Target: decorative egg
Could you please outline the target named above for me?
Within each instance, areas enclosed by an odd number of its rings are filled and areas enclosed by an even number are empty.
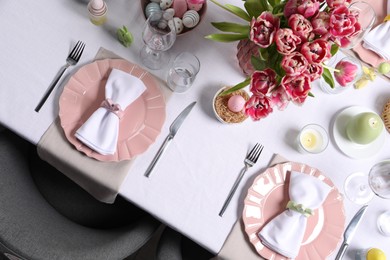
[[[183,16],[182,21],[184,26],[188,28],[192,28],[196,26],[199,22],[200,21],[200,17],[197,11],[192,10],[188,10]]]
[[[168,22],[168,26],[173,30],[173,28],[176,29],[176,34],[180,34],[183,30],[184,28],[183,24],[182,19],[178,18],[179,17],[174,17],[173,20],[169,20]]]
[[[152,13],[161,11],[160,5],[158,3],[152,2],[148,4],[145,8],[145,14],[146,18],[150,18],[149,17]]]
[[[187,0],[188,8],[189,10],[200,11],[202,9],[203,5],[204,4],[192,4],[188,1]]]
[[[165,29],[168,25],[168,21],[166,20],[160,20],[158,24],[158,28],[163,29]]]
[[[228,109],[232,111],[233,112],[239,112],[243,110],[246,100],[240,95],[234,95],[230,97],[228,101]]]
[[[187,4],[186,0],[174,0],[172,6],[172,7],[175,11],[175,16],[181,18],[182,18],[184,14],[187,10]]]
[[[161,0],[160,5],[161,9],[164,10],[169,8],[173,4],[173,0]]]
[[[150,0],[150,2],[160,3],[161,0]]]
[[[166,9],[163,15],[163,18],[168,21],[169,20],[173,19],[175,12],[176,11],[172,8],[167,8],[169,9]]]

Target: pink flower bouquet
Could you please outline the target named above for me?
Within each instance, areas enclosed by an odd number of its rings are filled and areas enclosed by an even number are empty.
[[[361,29],[358,19],[359,13],[348,10],[351,0],[245,0],[244,9],[231,5],[221,5],[215,0],[210,1],[245,20],[247,24],[240,24],[224,22],[216,22],[211,24],[224,33],[207,35],[206,38],[217,41],[226,42],[248,39],[258,46],[258,55],[252,56],[251,62],[255,70],[250,77],[221,94],[227,94],[250,85],[251,98],[246,102],[245,111],[253,120],[259,120],[268,116],[275,107],[282,111],[290,101],[300,106],[310,94],[312,82],[321,77],[333,88],[334,81],[330,70],[323,64],[328,60],[338,51],[339,47],[346,47],[351,39],[360,33]],[[347,83],[352,80],[354,69],[348,64],[344,64],[342,69],[334,78],[339,82]]]

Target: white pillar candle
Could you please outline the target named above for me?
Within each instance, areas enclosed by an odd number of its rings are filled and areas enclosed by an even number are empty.
[[[321,127],[321,126],[313,124],[312,124],[305,126],[300,132],[300,133],[298,137],[298,145],[300,149],[298,149],[302,152],[317,153],[324,151],[328,144],[329,139],[326,130]]]

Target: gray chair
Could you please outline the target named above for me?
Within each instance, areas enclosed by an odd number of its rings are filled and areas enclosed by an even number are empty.
[[[162,233],[159,241],[157,246],[156,255],[156,260],[206,260],[210,259],[214,257],[214,255],[188,238],[184,236],[172,229],[167,226]]]
[[[0,260],[6,255],[11,259],[45,260],[50,259],[84,259],[123,259],[134,254],[147,242],[157,229],[160,223],[152,217],[139,209],[124,201],[119,201],[111,205],[102,205],[96,201],[82,190],[78,190],[78,186],[68,180],[60,173],[40,160],[34,153],[36,148],[22,139],[6,130],[2,130],[0,134]],[[106,225],[110,221],[116,225]],[[48,202],[43,196],[47,196]]]

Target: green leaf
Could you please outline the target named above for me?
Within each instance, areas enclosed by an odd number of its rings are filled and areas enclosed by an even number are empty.
[[[328,83],[331,88],[333,89],[335,84],[334,81],[334,80],[329,69],[325,68],[323,68],[323,72],[322,76],[326,83]]]
[[[240,40],[249,38],[247,34],[212,34],[210,35],[205,36],[206,39],[208,39],[219,42],[231,42]]]
[[[313,97],[315,97],[314,94],[313,95],[310,91],[308,94],[308,96]]]
[[[221,95],[226,95],[232,93],[245,87],[250,84],[251,78],[249,78],[251,77],[247,78],[242,82],[225,91],[220,94]]]
[[[263,70],[267,67],[267,63],[266,61],[261,59],[261,58],[253,56],[251,56],[251,62],[252,66],[256,69],[254,70],[259,70],[259,71]]]
[[[225,6],[228,10],[228,11],[245,20],[249,22],[251,21],[251,18],[246,11],[236,6],[228,4],[225,5]]]
[[[331,47],[331,55],[333,56],[338,52],[339,48],[340,47],[336,44],[333,44]]]
[[[259,48],[259,55],[261,59],[265,61],[268,60],[269,56],[269,53],[267,49],[265,48]]]
[[[211,24],[216,28],[221,31],[226,32],[231,32],[235,33],[246,34],[248,35],[250,30],[250,26],[248,25],[243,25],[235,23],[223,22],[212,22]]]
[[[218,6],[235,15],[247,21],[251,21],[251,17],[242,9],[236,6],[230,5],[229,4],[223,5],[218,2],[215,0],[209,0]]]
[[[252,17],[257,18],[262,12],[267,11],[271,11],[272,9],[272,8],[268,3],[268,1],[264,0],[246,0],[244,6],[246,10],[250,17]]]

